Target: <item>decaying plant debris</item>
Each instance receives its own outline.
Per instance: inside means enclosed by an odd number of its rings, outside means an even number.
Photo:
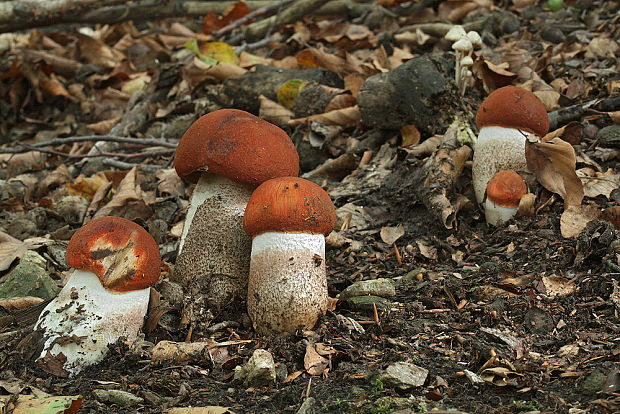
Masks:
[[[620,80],[620,2],[589,0],[436,1],[325,1],[169,2],[157,8],[148,0],[116,1],[63,0],[36,9],[19,0],[0,3],[0,280],[0,406],[3,412],[17,412],[27,404],[88,412],[368,412],[618,412],[620,401],[620,243],[619,228]],[[176,255],[191,191],[173,171],[173,154],[181,136],[199,116],[225,107],[253,112],[286,130],[300,155],[301,175],[325,188],[337,208],[336,230],[326,237],[329,308],[313,330],[284,335],[256,335],[242,303],[210,309],[202,294],[186,295],[175,274]],[[118,340],[102,363],[87,368],[74,378],[58,378],[38,368],[33,323],[70,274],[64,256],[68,240],[81,225],[106,214],[124,217],[145,227],[158,243],[164,263],[159,283],[153,288],[143,334],[134,341]],[[539,143],[528,143],[528,212],[502,227],[488,227],[472,192],[470,159],[476,135],[475,113],[492,89],[514,84],[534,92],[549,113],[550,131]],[[473,80],[462,97],[454,81],[454,52],[444,36],[455,24],[480,34],[483,45],[472,53]]]

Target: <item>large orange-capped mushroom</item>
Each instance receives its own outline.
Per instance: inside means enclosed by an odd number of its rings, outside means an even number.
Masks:
[[[325,236],[332,231],[336,220],[335,208],[328,194],[319,186],[307,180],[296,177],[282,177],[266,181],[255,190],[248,204],[244,220],[244,229],[253,238],[248,287],[247,308],[255,330],[260,333],[275,332],[293,333],[298,329],[312,329],[320,316],[326,312],[328,299],[325,263]]]
[[[89,222],[75,233],[67,246],[66,263],[75,270],[57,297],[48,304],[39,317],[35,329],[42,332],[44,344],[38,363],[45,369],[58,374],[58,369],[47,369],[58,365],[62,366],[61,372],[67,375],[75,375],[85,367],[101,361],[107,353],[107,346],[122,337],[133,341],[142,327],[149,303],[150,289],[159,279],[161,259],[157,244],[147,231],[135,223],[119,217],[103,217]]]
[[[476,121],[480,131],[474,150],[472,170],[473,186],[478,203],[482,203],[488,182],[496,173],[503,170],[528,171],[525,156],[525,143],[528,136],[536,139],[545,135],[549,127],[549,119],[545,108],[541,101],[531,92],[525,89],[513,86],[506,86],[493,91],[483,102],[476,115]]]
[[[183,135],[175,154],[175,170],[184,181],[197,183],[192,196],[180,242],[175,271],[176,277],[190,293],[203,291],[210,305],[218,308],[236,297],[245,298],[250,259],[251,239],[243,232],[242,221],[247,203],[254,188],[266,180],[277,177],[297,175],[299,171],[299,158],[291,140],[283,130],[247,112],[234,109],[222,109],[202,116]]]

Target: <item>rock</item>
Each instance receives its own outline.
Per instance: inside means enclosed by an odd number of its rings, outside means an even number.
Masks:
[[[22,241],[29,238],[35,237],[39,234],[36,224],[31,220],[27,218],[23,217],[19,217],[10,221],[6,228],[6,232],[10,235]]]
[[[312,397],[307,397],[302,404],[296,413],[297,414],[312,414],[316,412],[315,410],[316,400]]]
[[[285,364],[283,363],[278,363],[275,365],[276,373],[276,377],[278,382],[284,382],[286,379],[288,375],[288,370]]]
[[[596,134],[596,138],[601,146],[608,147],[620,147],[620,124],[614,124],[600,129]]]
[[[263,349],[256,349],[252,356],[244,366],[237,366],[235,369],[234,380],[242,383],[247,386],[262,386],[275,384],[276,379],[276,369],[272,355],[267,351]]]
[[[607,374],[598,368],[596,368],[579,384],[578,388],[581,393],[588,395],[595,395],[601,391],[605,382],[607,378]]]
[[[553,318],[540,308],[533,307],[525,314],[523,322],[523,327],[530,332],[541,335],[548,333],[553,330],[554,326]]]
[[[263,95],[273,101],[277,101],[277,90],[286,82],[293,79],[300,79],[338,88],[344,88],[344,83],[335,72],[321,68],[300,70],[288,69],[280,69],[268,66],[257,66],[255,71],[246,73],[241,76],[227,79],[223,85],[223,93],[230,98],[232,107],[244,110],[258,115],[260,105],[259,100],[259,95]]]
[[[341,292],[338,298],[344,300],[355,297],[371,295],[386,298],[395,296],[396,293],[394,283],[391,279],[383,278],[377,278],[379,279],[360,281],[356,282],[349,286]]]
[[[437,133],[443,133],[448,122],[460,100],[454,83],[447,80],[443,74],[454,73],[454,65],[444,59],[434,57],[422,56],[411,59],[393,70],[372,76],[366,79],[362,85],[357,99],[362,119],[362,123],[367,126],[385,129],[399,129],[404,125],[415,124],[423,135],[428,136]],[[427,121],[433,118],[433,122]]]
[[[387,299],[378,296],[370,295],[365,296],[360,296],[348,298],[345,302],[351,309],[355,310],[372,311],[373,309],[373,303],[378,310],[388,309],[392,306],[392,302]]]
[[[92,391],[96,399],[101,402],[115,404],[121,407],[128,407],[140,405],[144,402],[144,399],[136,396],[128,392],[123,391],[119,390],[107,390],[97,389]]]
[[[558,44],[566,41],[566,37],[560,28],[553,26],[544,26],[541,32],[541,38],[552,43]]]
[[[184,297],[183,289],[180,284],[167,280],[165,280],[158,284],[158,289],[162,300],[166,300],[169,304],[175,307],[182,306]]]
[[[387,367],[388,368],[382,373],[381,378],[385,384],[404,391],[408,390],[415,387],[420,387],[424,385],[429,371],[425,369],[408,362],[397,362]]]
[[[6,298],[32,296],[41,298],[46,300],[54,298],[60,290],[60,289],[47,273],[45,268],[46,262],[44,258],[34,251],[26,251],[22,257],[18,265],[9,273],[4,282],[0,287],[0,298]]]

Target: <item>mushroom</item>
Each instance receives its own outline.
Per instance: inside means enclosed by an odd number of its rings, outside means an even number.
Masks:
[[[486,193],[486,198],[484,207],[486,220],[489,225],[498,226],[512,219],[517,213],[521,199],[527,192],[527,188],[525,183],[521,177],[516,172],[509,170],[504,170],[495,174],[488,183]]]
[[[248,204],[243,222],[246,233],[253,237],[248,287],[247,310],[257,333],[278,332],[291,333],[301,328],[312,329],[320,316],[326,312],[328,300],[325,261],[325,235],[329,234],[335,225],[336,215],[334,206],[328,194],[319,186],[305,179],[294,177],[283,177],[266,181],[255,190]]]
[[[549,126],[549,121],[545,107],[539,99],[530,91],[514,86],[507,86],[493,91],[483,102],[478,111],[476,117],[477,125],[480,131],[474,150],[472,173],[473,186],[477,202],[482,203],[487,183],[497,172],[503,170],[528,171],[525,156],[525,141],[529,135],[533,140],[543,136],[547,133]]]
[[[249,113],[234,109],[221,109],[202,116],[185,132],[177,148],[175,156],[175,168],[179,176],[186,182],[197,183],[192,195],[181,238],[175,269],[175,276],[191,295],[203,291],[210,305],[219,308],[234,298],[246,298],[250,258],[251,239],[244,233],[242,223],[245,209],[253,189],[266,180],[277,177],[297,175],[299,170],[299,159],[292,141],[283,130]]]
[[[128,220],[117,217],[103,217],[89,222],[75,233],[68,244],[65,258],[67,264],[75,270],[61,291],[43,310],[35,326],[35,330],[41,331],[43,339],[43,349],[39,357],[39,363],[45,370],[64,376],[77,374],[87,366],[101,361],[107,353],[108,345],[116,342],[121,336],[134,341],[142,325],[148,306],[151,286],[156,283],[160,275],[160,254],[156,242],[144,228]]]

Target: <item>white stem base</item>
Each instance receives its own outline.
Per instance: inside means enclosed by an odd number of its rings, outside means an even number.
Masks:
[[[525,142],[529,133],[517,129],[494,126],[490,126],[481,128],[474,150],[472,170],[472,178],[475,195],[478,203],[482,203],[489,180],[498,172],[504,170],[512,170],[516,172],[528,171],[525,155]]]
[[[108,351],[107,345],[114,343],[121,337],[125,337],[129,340],[135,340],[142,326],[148,308],[150,288],[124,293],[113,293],[103,287],[96,275],[90,272],[76,270],[56,298],[47,305],[41,314],[34,329],[43,330],[44,348],[39,358],[44,359],[47,353],[57,357],[61,352],[66,358],[63,368],[71,376],[78,374],[83,368],[101,361]]]
[[[267,232],[253,238],[247,303],[248,313],[253,322],[254,328],[258,333],[277,332],[294,332],[298,329],[312,329],[321,315],[325,314],[327,307],[327,285],[325,265],[325,241],[323,235],[295,233]]]
[[[487,224],[494,226],[499,226],[507,222],[513,218],[517,213],[519,207],[507,207],[499,206],[493,203],[487,199],[484,204],[485,216]]]

